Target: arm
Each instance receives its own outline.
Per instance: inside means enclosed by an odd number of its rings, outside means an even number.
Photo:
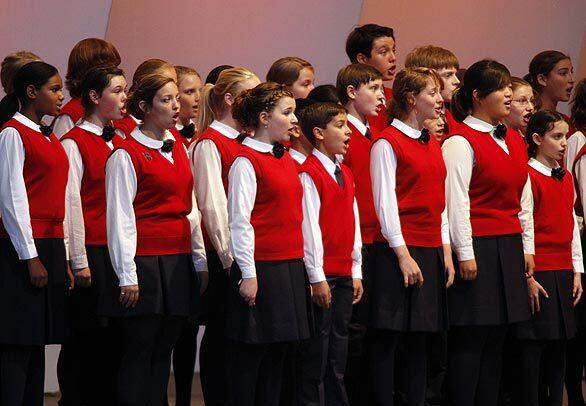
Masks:
[[[220,258],[224,269],[229,269],[233,260],[230,250],[230,233],[228,220],[227,199],[222,180],[222,165],[220,155],[214,143],[209,140],[203,140],[195,146],[193,153],[192,166],[195,193],[202,218],[210,239]]]
[[[534,230],[533,211],[534,207],[530,179],[528,175],[527,181],[523,189],[520,204],[521,202],[521,210],[518,215],[521,225],[523,231],[522,234],[524,253],[526,254],[535,255],[534,240]]]

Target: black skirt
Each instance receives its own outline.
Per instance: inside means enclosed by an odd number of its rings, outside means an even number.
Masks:
[[[227,296],[226,323],[225,334],[228,339],[251,344],[259,344],[296,341],[309,338],[313,329],[313,320],[309,285],[302,259],[283,261],[255,261],[257,275],[258,289],[255,306],[251,307],[244,301],[239,292],[239,283],[241,279],[241,272],[235,260],[232,266]]]
[[[548,294],[549,298],[546,298],[540,295],[540,311],[532,315],[530,320],[519,323],[513,327],[513,336],[519,339],[540,340],[561,340],[570,339],[574,337],[576,333],[576,323],[572,296],[574,272],[571,270],[564,271],[538,271],[534,273],[534,277],[537,282],[542,285]]]
[[[351,323],[365,326],[368,320],[370,311],[370,298],[372,295],[372,289],[371,276],[374,272],[376,264],[375,245],[373,244],[367,244],[362,247],[362,276],[363,294],[361,300],[353,306]]]
[[[524,267],[524,257],[521,234],[510,235],[482,237],[473,237],[473,247],[478,271],[477,278],[472,281],[465,281],[461,279],[458,267],[458,261],[455,257],[456,274],[454,284],[448,291],[448,301],[451,326],[493,326],[524,321],[530,318],[528,295]]]
[[[0,344],[25,345],[35,345],[60,344],[68,342],[71,336],[69,284],[67,275],[65,250],[63,239],[35,239],[35,245],[40,259],[48,273],[48,285],[42,288],[34,287],[31,283],[26,261],[19,260],[10,238],[1,238],[0,246]]]
[[[191,254],[183,254],[152,256],[135,256],[139,289],[139,300],[134,308],[126,308],[120,302],[120,292],[119,281],[113,269],[105,274],[105,282],[103,297],[102,315],[112,317],[126,317],[154,315],[196,317],[200,310],[199,281],[195,273]]]
[[[375,243],[376,265],[372,274],[370,283],[371,295],[369,299],[370,309],[368,324],[372,328],[405,332],[436,332],[445,331],[448,326],[446,283],[443,253],[443,248],[408,247],[410,254],[419,266],[422,272],[424,280],[422,287],[411,286],[405,289],[403,276],[395,252],[385,243]]]
[[[201,299],[202,306],[202,310],[198,321],[200,325],[216,324],[224,322],[226,303],[226,298],[229,281],[229,275],[227,271],[223,269],[223,266],[216,251],[212,250],[206,251],[209,276],[208,286]]]

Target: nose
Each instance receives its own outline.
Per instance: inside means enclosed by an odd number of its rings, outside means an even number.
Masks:
[[[455,80],[454,84],[457,86],[461,83],[457,76],[455,74],[454,76],[454,82]]]
[[[291,123],[295,125],[299,124],[298,123],[298,120],[295,114],[292,114]]]
[[[349,136],[352,132],[352,131],[346,123],[344,127],[345,131],[345,135]]]

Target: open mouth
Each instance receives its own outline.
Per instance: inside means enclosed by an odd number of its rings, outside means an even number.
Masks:
[[[344,140],[344,145],[347,146],[349,145],[350,138],[348,138]]]

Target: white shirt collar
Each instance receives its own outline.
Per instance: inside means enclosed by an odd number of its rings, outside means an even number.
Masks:
[[[137,118],[131,114],[128,115],[133,119],[136,124],[141,124],[142,122],[143,121]]]
[[[401,121],[395,118],[391,123],[391,125],[406,135],[410,138],[414,139],[418,139],[421,135],[421,131],[413,128]]]
[[[76,125],[82,129],[92,133],[96,135],[101,136],[103,131],[103,128],[95,124],[85,120],[83,120],[80,124]]]
[[[347,117],[348,121],[363,135],[365,135],[366,131],[367,131],[368,125],[363,123],[359,119],[354,116],[348,113]]]
[[[35,123],[27,117],[20,113],[21,112],[16,112],[17,113],[12,117],[20,123],[33,130],[37,132],[41,132],[40,129],[40,125],[39,125]]]
[[[333,176],[335,179],[335,171],[338,166],[337,164],[324,154],[318,150],[314,148],[312,151],[312,154],[315,155],[325,168],[329,174]]]
[[[237,130],[230,126],[220,122],[221,121],[214,120],[210,125],[210,127],[219,132],[223,135],[227,137],[232,139],[236,139],[237,138],[239,134],[238,130]]]
[[[478,131],[483,132],[491,133],[491,136],[496,127],[491,124],[470,115],[468,115],[463,121],[463,123],[467,125],[473,129]]]
[[[549,167],[540,162],[534,158],[530,158],[529,162],[529,166],[546,176],[551,176],[552,168]],[[556,167],[559,167],[559,164],[556,164]]]
[[[291,147],[288,151],[291,156],[297,163],[302,164],[305,162],[306,158],[306,156],[298,151],[292,148]]]
[[[137,141],[143,145],[149,148],[156,149],[160,149],[163,145],[163,141],[153,139],[147,136],[142,132],[138,126],[131,132],[131,136]],[[172,134],[167,130],[165,130],[165,140],[170,139],[175,140]]]
[[[250,137],[246,137],[242,143],[242,144],[262,153],[272,152],[273,145],[260,141]]]

